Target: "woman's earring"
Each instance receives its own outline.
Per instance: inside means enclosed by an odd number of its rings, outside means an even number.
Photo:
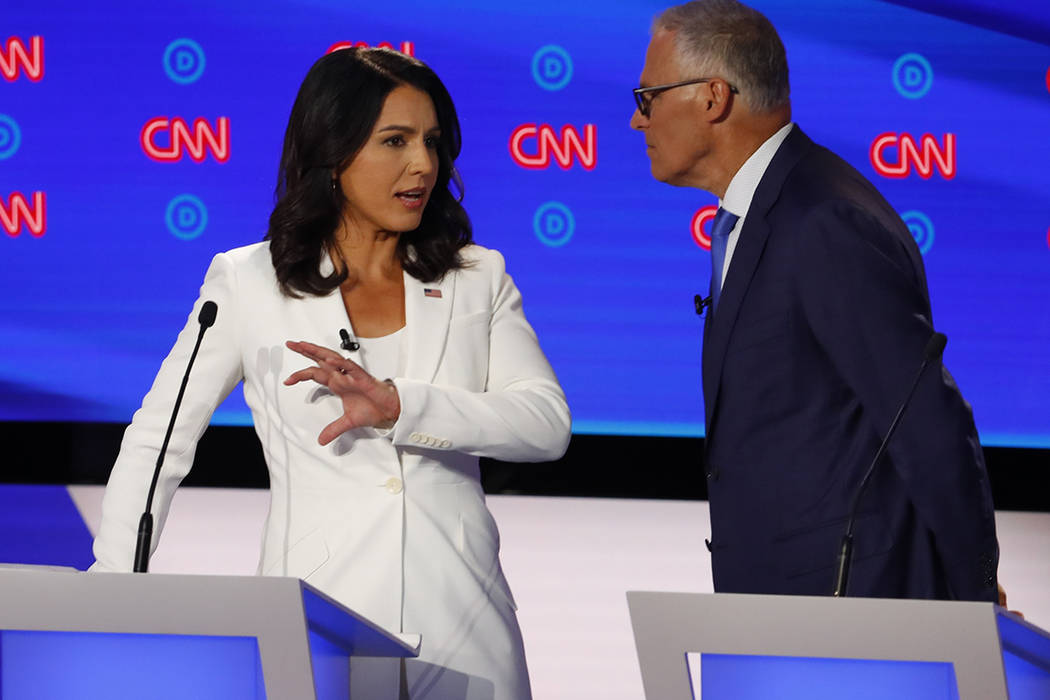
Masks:
[[[333,178],[330,182],[330,186],[331,192],[335,192],[337,188],[337,181]]]

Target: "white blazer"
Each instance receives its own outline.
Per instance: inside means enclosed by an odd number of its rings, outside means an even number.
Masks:
[[[218,304],[217,319],[200,348],[165,459],[154,502],[156,548],[175,489],[191,467],[196,444],[216,407],[241,380],[269,471],[271,496],[258,573],[299,577],[383,627],[423,635],[421,663],[409,664],[411,698],[519,699],[531,697],[513,598],[498,561],[499,536],[479,482],[478,455],[518,461],[553,460],[564,454],[570,435],[570,417],[565,397],[523,313],[521,297],[498,252],[471,245],[461,252],[468,266],[425,284],[405,274],[405,376],[394,378],[403,410],[391,431],[363,428],[347,432],[324,448],[316,441],[322,428],[342,413],[340,399],[312,381],[287,387],[282,380],[311,362],[284,347],[287,340],[306,340],[338,350],[340,329],[350,325],[338,288],[325,297],[287,298],[278,289],[267,243],[261,243],[215,255],[189,319],[126,432],[104,496],[102,522],[94,544],[95,570],[130,571],[138,520],[177,391],[199,330],[197,314],[206,299]]]

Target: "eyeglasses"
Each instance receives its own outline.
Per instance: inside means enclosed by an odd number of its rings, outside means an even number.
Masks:
[[[711,82],[713,80],[718,80],[718,78],[702,78],[649,87],[641,87],[633,89],[633,93],[637,108],[641,115],[647,118],[650,116],[650,112],[653,99],[659,94],[667,90],[678,87],[695,84]],[[731,84],[726,82],[732,94],[739,94],[739,90]]]

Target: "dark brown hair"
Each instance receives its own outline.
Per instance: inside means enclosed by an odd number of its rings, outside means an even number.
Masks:
[[[431,69],[418,60],[388,49],[350,48],[329,53],[313,64],[298,92],[286,129],[275,194],[276,202],[265,239],[270,241],[271,257],[282,292],[287,296],[326,295],[346,280],[347,270],[338,268],[328,276],[321,274],[320,265],[324,251],[332,245],[346,201],[340,188],[331,188],[332,174],[345,168],[370,136],[389,92],[404,84],[427,93],[433,102],[441,134],[438,148],[439,166],[436,184],[417,229],[400,234],[397,253],[403,268],[414,277],[425,282],[437,280],[449,271],[463,266],[458,251],[473,240],[470,221],[459,201],[448,188],[451,180],[463,191],[453,164],[461,149],[460,127],[453,103],[443,83]]]

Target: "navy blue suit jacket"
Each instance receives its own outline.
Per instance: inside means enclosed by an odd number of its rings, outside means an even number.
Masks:
[[[758,187],[739,236],[717,309],[704,328],[703,375],[707,437],[705,445],[712,527],[711,553],[715,591],[725,592],[826,595],[832,590],[836,557],[853,495],[917,372],[933,327],[922,257],[906,225],[869,181],[839,157],[814,143],[796,126],[777,152]],[[970,408],[939,359],[929,365],[881,463],[860,504],[849,596],[995,600],[998,551],[987,475]]]

